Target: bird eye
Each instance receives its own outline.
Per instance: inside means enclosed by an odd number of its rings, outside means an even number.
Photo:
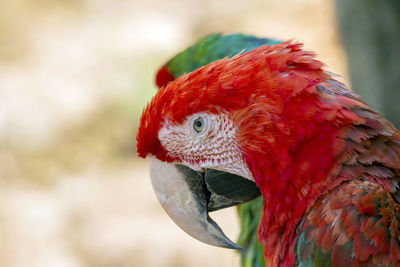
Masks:
[[[204,129],[204,121],[202,117],[199,117],[193,121],[193,127],[196,132],[199,133]]]

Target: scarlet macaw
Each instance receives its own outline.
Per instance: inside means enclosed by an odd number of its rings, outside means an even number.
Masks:
[[[322,69],[323,64],[314,59],[314,53],[302,50],[302,44],[288,41],[280,44],[260,47],[245,53],[213,62],[188,74],[183,74],[160,89],[143,111],[137,137],[137,151],[140,157],[149,156],[150,174],[153,186],[159,200],[169,215],[182,229],[199,240],[213,245],[234,248],[238,248],[208,216],[208,212],[253,199],[257,190],[261,191],[263,203],[258,235],[263,244],[266,266],[394,266],[400,264],[399,227],[400,133],[390,123],[364,103],[352,92]]]

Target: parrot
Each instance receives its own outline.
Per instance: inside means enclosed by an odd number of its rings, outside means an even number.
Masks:
[[[169,60],[156,72],[155,84],[160,88],[181,75],[192,71],[216,60],[226,57],[232,56],[240,52],[249,51],[263,45],[269,45],[281,43],[279,40],[268,38],[259,38],[251,35],[239,34],[241,33],[225,35],[214,33],[204,37]],[[260,197],[238,206],[237,209],[240,225],[240,234],[237,243],[243,248],[241,251],[241,267],[260,267],[265,265],[262,246],[258,241],[256,232],[261,212],[262,204],[262,200]]]
[[[209,216],[210,212],[251,201],[261,194],[262,206],[257,232],[258,238],[262,244],[265,266],[400,266],[399,226],[400,210],[400,132],[380,114],[376,112],[328,71],[314,53],[303,49],[303,44],[293,40],[267,46],[263,45],[251,50],[213,61],[188,73],[182,74],[161,87],[143,110],[136,136],[138,157],[149,158],[150,179],[157,198],[166,212],[181,229],[198,240],[214,246],[236,249],[241,248],[228,238],[214,220]]]

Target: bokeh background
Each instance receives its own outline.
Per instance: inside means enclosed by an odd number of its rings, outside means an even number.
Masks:
[[[390,43],[384,39],[386,35],[398,37],[399,29],[398,10],[384,4],[384,10],[379,13],[380,7],[359,8],[370,3],[388,3],[392,1],[361,1],[365,4],[346,7],[346,2],[354,3],[358,1],[304,0],[242,0],[236,1],[190,0],[184,1],[135,0],[0,0],[0,267],[63,267],[194,266],[238,266],[239,258],[234,251],[212,247],[196,241],[175,226],[162,210],[151,189],[147,171],[147,162],[135,156],[135,135],[142,108],[155,92],[154,73],[167,59],[210,32],[236,33],[240,32],[285,40],[294,38],[305,43],[305,48],[316,51],[328,70],[342,75],[340,79],[350,85],[347,58],[343,45],[363,60],[353,60],[359,65],[349,64],[352,76],[361,76],[351,82],[361,90],[372,83],[372,89],[366,93],[376,107],[384,112],[383,96],[389,91],[379,91],[379,85],[389,79],[396,98],[391,96],[391,106],[400,107],[398,95],[398,68],[388,68],[379,58],[384,57],[393,64],[400,62],[399,54],[391,54],[390,49],[397,50],[398,44],[388,49],[372,64],[358,46],[364,38],[365,43]],[[238,225],[233,208],[211,214],[233,240],[238,236]],[[376,21],[383,17],[394,28],[370,26],[363,19],[373,20],[376,13]],[[393,78],[387,79],[377,78],[373,71],[364,76],[360,70],[369,67]],[[375,31],[380,34],[365,40],[365,35]],[[375,58],[375,46],[370,45],[371,58]],[[357,83],[367,77],[373,79]],[[340,37],[339,28],[346,40]]]

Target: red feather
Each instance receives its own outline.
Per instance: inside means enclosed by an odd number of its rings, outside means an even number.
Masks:
[[[166,66],[164,66],[158,70],[156,76],[155,81],[157,86],[160,88],[167,85],[167,84],[175,79],[170,72]]]

